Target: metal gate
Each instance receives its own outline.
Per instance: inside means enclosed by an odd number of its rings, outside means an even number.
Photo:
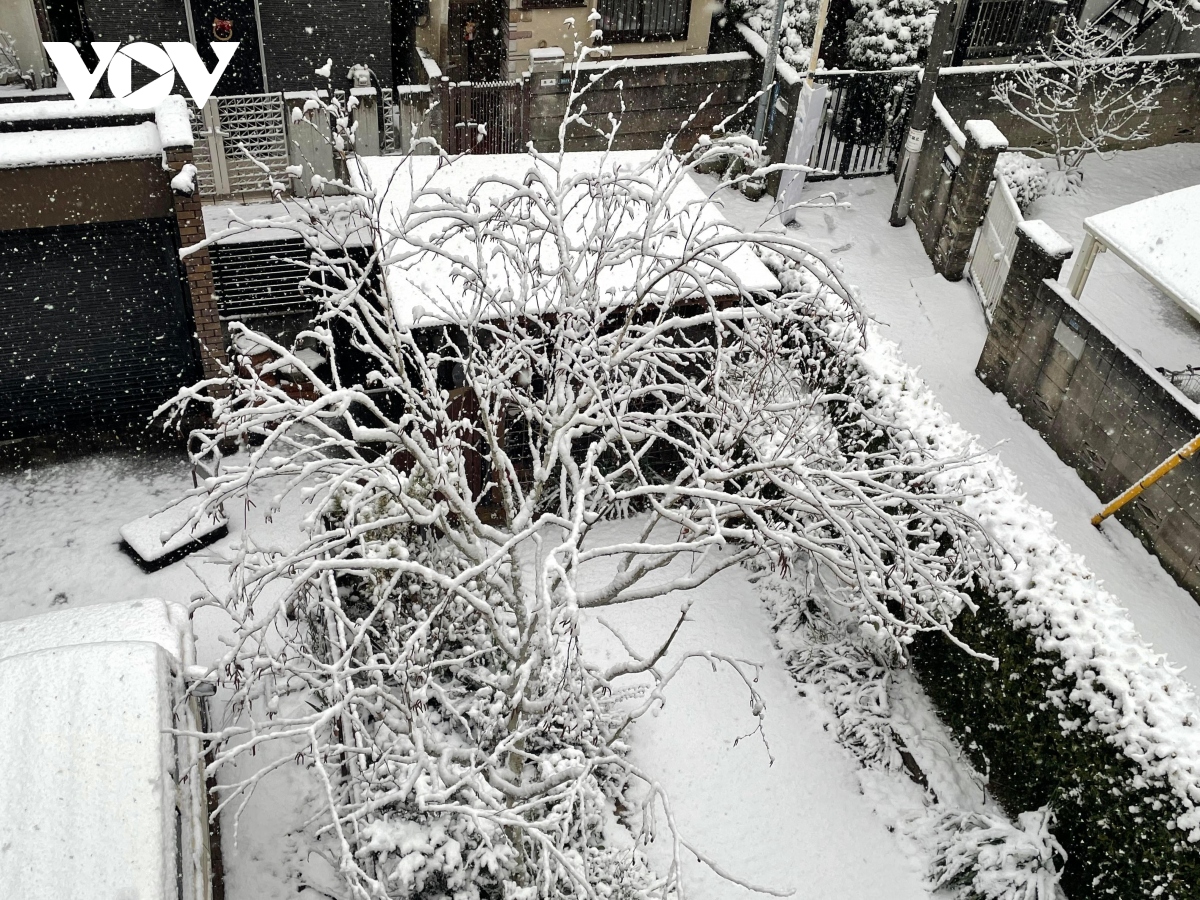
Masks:
[[[986,317],[989,322],[1003,290],[1009,271],[1017,240],[1017,227],[1024,220],[1016,201],[1002,178],[997,178],[987,212],[977,235],[968,266],[968,273],[980,297]]]
[[[201,194],[208,197],[264,194],[269,192],[269,180],[287,183],[286,169],[289,163],[284,99],[280,93],[212,97],[201,110],[189,102],[193,132],[195,136],[194,163],[197,167]]]
[[[822,171],[807,176],[807,180],[814,181],[843,177],[860,177],[887,174],[895,170],[900,146],[917,85],[916,73],[911,71],[897,72],[857,72],[816,77],[830,87],[824,118],[809,160],[809,165]]]
[[[482,154],[523,153],[530,139],[529,94],[526,83],[520,80],[476,83],[469,82],[449,83],[449,97],[448,110],[451,127],[448,131],[452,152]]]

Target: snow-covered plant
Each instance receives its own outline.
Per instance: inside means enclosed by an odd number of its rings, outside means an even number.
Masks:
[[[786,63],[799,69],[807,68],[820,0],[782,0],[785,4],[778,54]],[[770,39],[773,26],[777,0],[730,0],[730,14],[742,21],[765,41]]]
[[[876,628],[898,653],[919,631],[942,630],[960,607],[974,560],[949,548],[972,545],[957,495],[931,489],[932,478],[954,462],[929,463],[920,447],[882,432],[847,453],[836,431],[855,400],[823,389],[814,373],[839,363],[837,347],[810,341],[812,317],[837,316],[847,348],[865,339],[865,318],[848,292],[811,249],[785,233],[741,233],[723,223],[688,173],[728,147],[707,139],[678,159],[670,150],[637,155],[541,153],[492,168],[451,156],[363,161],[348,156],[350,200],[287,200],[293,215],[237,226],[287,228],[309,245],[312,262],[305,284],[320,307],[310,328],[290,347],[235,322],[231,330],[274,354],[267,364],[236,355],[224,375],[184,391],[174,409],[205,403],[214,425],[192,435],[197,460],[218,458],[221,441],[244,438],[253,448],[245,460],[212,467],[197,512],[240,504],[256,484],[311,503],[304,541],[290,549],[258,545],[247,532],[233,556],[235,591],[219,601],[235,620],[237,640],[217,666],[234,688],[235,721],[211,737],[225,741],[209,770],[225,769],[268,741],[284,742],[288,755],[226,783],[223,804],[235,803],[292,756],[314,769],[326,803],[315,832],[352,898],[635,896],[676,891],[682,853],[704,856],[675,832],[664,792],[625,756],[629,725],[657,704],[680,668],[698,657],[742,680],[754,713],[763,715],[752,664],[706,651],[662,662],[688,611],[687,590],[750,558],[787,570],[803,562],[843,589],[852,615]],[[628,657],[602,668],[581,644],[580,621],[591,610],[677,592],[686,597],[674,632],[649,653],[619,635]],[[665,821],[674,859],[667,872],[650,873],[639,849],[661,825]],[[560,136],[584,115],[590,81],[575,84]],[[755,253],[790,261],[794,277],[780,290]],[[633,839],[613,838],[611,809],[623,795]],[[636,526],[616,536],[602,525],[613,510],[638,512]],[[309,382],[305,392],[290,390],[273,376],[283,369]],[[298,346],[320,348],[322,368]]]
[[[1112,38],[1094,25],[1068,18],[1050,44],[1039,51],[1040,61],[1014,69],[993,85],[993,97],[1007,110],[1043,135],[1038,145],[1016,148],[1039,157],[1055,159],[1057,171],[1050,180],[1050,191],[1057,193],[1073,191],[1083,179],[1080,164],[1089,153],[1106,153],[1147,139],[1149,120],[1165,87],[1178,77],[1177,70],[1166,63],[1156,64],[1151,77],[1142,63],[1112,54]]]
[[[1037,810],[1021,813],[1015,825],[997,817],[978,812],[966,813],[951,812],[936,818],[928,826],[936,847],[933,869],[933,879],[936,888],[958,888],[959,895],[975,900],[1064,900],[1065,896],[1059,884],[1062,866],[1066,860],[1065,852],[1050,830],[1055,820],[1053,810],[1047,806]]]
[[[1022,213],[1026,213],[1035,201],[1047,193],[1049,182],[1048,173],[1037,160],[1022,152],[1001,152],[998,157],[995,172],[997,176],[1002,179],[1012,194]]]
[[[915,64],[922,58],[931,41],[934,22],[937,14],[938,0],[851,0],[855,16],[847,22],[847,55],[851,64],[859,68],[875,70]]]

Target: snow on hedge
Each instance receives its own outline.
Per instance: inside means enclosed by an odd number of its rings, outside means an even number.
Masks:
[[[943,471],[935,477],[939,491],[962,490],[965,509],[981,523],[1003,553],[1000,564],[984,574],[1014,624],[1035,634],[1039,650],[1061,657],[1063,672],[1076,684],[1068,699],[1087,707],[1092,719],[1083,727],[1096,730],[1142,768],[1148,777],[1167,782],[1186,810],[1173,823],[1192,842],[1200,841],[1200,701],[1174,668],[1139,636],[1123,608],[1098,583],[1083,561],[1055,534],[1052,517],[1026,500],[1014,474],[993,455],[983,454],[974,437],[948,418],[926,386],[901,359],[896,345],[874,334],[857,356],[876,412],[910,434],[916,444],[937,457],[957,458],[971,453],[980,457],[972,465]]]
[[[938,0],[850,0],[855,14],[847,23],[847,60],[827,60],[826,67],[845,65],[867,69],[883,69],[915,63],[930,43]],[[784,60],[793,66],[806,68],[817,16],[818,0],[784,0],[785,4],[779,51]],[[764,40],[770,40],[777,0],[734,0],[731,10]]]

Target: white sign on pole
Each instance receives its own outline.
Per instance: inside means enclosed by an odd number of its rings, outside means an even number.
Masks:
[[[823,84],[805,84],[801,87],[794,123],[784,161],[792,165],[803,165],[807,164],[823,118],[828,86]],[[795,221],[794,207],[799,203],[806,176],[804,170],[785,170],[782,174],[777,197],[783,211],[780,219],[785,225]]]

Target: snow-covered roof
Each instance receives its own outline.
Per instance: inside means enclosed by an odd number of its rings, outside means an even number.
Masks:
[[[206,235],[211,239],[218,236],[217,244],[262,243],[287,240],[311,239],[311,228],[295,204],[283,202],[205,204],[203,208]],[[329,210],[334,228],[341,237],[322,236],[322,244],[332,247],[344,240],[348,246],[370,244],[370,235],[364,228],[360,234],[354,232],[362,223],[351,215],[356,203],[353,197],[334,195],[303,201]]]
[[[71,164],[122,159],[156,158],[162,155],[163,147],[157,126],[148,122],[133,125],[56,129],[0,133],[0,169],[4,169]]]
[[[385,234],[398,235],[398,226],[414,203],[423,210],[441,205],[440,191],[462,200],[469,194],[485,210],[501,196],[511,197],[535,167],[548,182],[604,171],[637,171],[659,157],[658,151],[564,153],[557,177],[548,164],[526,154],[462,156],[448,164],[433,156],[385,157],[359,157],[354,179],[361,186],[369,183],[379,204],[380,224]],[[385,272],[386,287],[400,327],[492,315],[495,307],[477,308],[480,301],[463,293],[462,279],[454,277],[455,264],[444,254],[419,253],[409,239],[397,237],[388,248],[390,261]],[[691,177],[684,175],[669,196],[668,205],[680,232],[691,231],[693,239],[737,232]],[[776,292],[780,285],[746,243],[728,245],[717,252],[747,291]],[[411,238],[439,243],[443,252],[469,257],[474,255],[474,241],[465,232],[446,239],[440,234],[453,220],[433,214],[413,227]],[[604,268],[598,278],[598,295],[610,294],[618,304],[633,292],[639,259]],[[588,201],[586,184],[578,184],[563,206],[570,211],[567,226],[578,225],[580,237],[593,226],[599,210]],[[614,226],[618,235],[636,235],[646,228],[648,217],[644,204],[622,209],[623,218]],[[494,254],[486,262],[489,287],[511,285],[518,279],[506,260]],[[537,248],[544,272],[556,266],[557,246],[549,236]],[[662,167],[641,171],[647,194],[670,178],[667,170]],[[562,298],[547,295],[536,298],[522,312],[535,315],[560,303]],[[735,293],[725,278],[713,271],[707,285],[720,297]],[[673,243],[683,249],[683,236],[666,237],[654,252],[659,259],[671,256]],[[535,232],[536,222],[525,219],[520,226]]]
[[[171,703],[162,649],[150,643],[106,643],[44,650],[0,660],[0,897],[39,900],[92,897],[162,900],[175,897],[174,792],[163,766],[170,743]]]
[[[191,661],[191,633],[186,610],[178,604],[156,599],[135,600],[58,610],[0,624],[0,660],[21,654],[76,645],[109,642],[144,642],[158,645],[180,665]]]
[[[1200,184],[1136,202],[1084,219],[1084,227],[1110,250],[1196,317],[1200,317]]]

